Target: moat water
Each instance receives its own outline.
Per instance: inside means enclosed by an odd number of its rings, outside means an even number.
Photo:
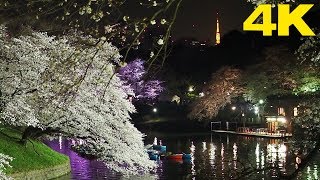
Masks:
[[[188,179],[197,180],[228,179],[235,179],[240,177],[247,179],[279,179],[279,174],[287,175],[293,172],[299,162],[290,145],[285,139],[272,139],[220,134],[213,133],[211,134],[189,134],[161,135],[157,137],[163,144],[167,146],[167,151],[175,153],[191,153],[193,158],[189,162],[162,160],[157,161],[158,167],[155,173],[141,177],[124,177],[117,173],[111,171],[101,162],[84,159],[70,149],[71,142],[62,138],[46,143],[52,148],[57,151],[67,155],[70,157],[72,171],[69,175],[59,178],[62,179],[87,180],[110,179],[149,179],[172,180]],[[316,155],[313,159],[295,179],[319,179],[320,174],[318,171],[320,164],[320,155]],[[145,140],[145,144],[152,144],[154,136],[150,135]],[[245,174],[249,175],[241,176]]]

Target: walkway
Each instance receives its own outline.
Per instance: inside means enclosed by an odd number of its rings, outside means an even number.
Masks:
[[[249,136],[261,137],[272,138],[283,138],[292,137],[292,134],[290,133],[281,134],[279,133],[264,133],[248,132],[245,133],[245,132],[228,131],[222,130],[212,130],[212,132],[220,133],[224,133],[240,135]]]

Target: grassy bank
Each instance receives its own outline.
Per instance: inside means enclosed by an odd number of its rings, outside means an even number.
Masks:
[[[4,154],[9,155],[15,159],[10,163],[12,168],[7,168],[6,173],[10,174],[12,173],[23,172],[32,170],[41,169],[54,166],[59,165],[68,161],[68,157],[56,152],[41,142],[33,140],[25,145],[20,144],[17,140],[21,138],[21,132],[7,128],[1,127],[0,130],[1,131],[0,136],[0,152]]]

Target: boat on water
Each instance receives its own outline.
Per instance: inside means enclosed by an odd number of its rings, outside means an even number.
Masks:
[[[191,160],[192,157],[191,154],[187,154],[184,153],[180,154],[175,154],[167,155],[166,158],[170,160],[171,159],[178,159],[187,160]]]
[[[182,161],[183,154],[170,154],[172,155],[168,155],[167,154],[166,159],[170,160],[174,160],[181,159]]]
[[[167,146],[161,145],[163,144],[157,145],[156,143],[157,139],[155,137],[155,141],[153,145],[148,145],[144,147],[146,148],[149,156],[149,159],[152,160],[156,161],[161,159],[162,161],[163,159],[180,162],[191,161],[192,157],[191,154],[181,153],[173,154],[170,152],[167,153]]]

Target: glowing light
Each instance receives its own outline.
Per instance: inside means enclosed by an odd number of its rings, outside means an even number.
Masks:
[[[280,118],[278,118],[278,122],[285,123],[286,123],[286,118],[282,117]]]
[[[164,40],[163,39],[159,39],[157,42],[158,45],[163,45],[164,44]]]
[[[314,171],[313,176],[314,174],[314,179],[319,179],[318,174],[317,165],[314,165]]]
[[[221,155],[224,160],[224,146],[222,142],[221,144]]]
[[[294,112],[294,116],[298,116],[298,108],[296,106],[293,111]]]
[[[194,153],[195,149],[195,147],[192,141],[191,144],[190,149],[191,153]]]
[[[283,144],[281,144],[278,149],[278,152],[281,153],[285,153],[287,151],[287,147]]]
[[[256,162],[257,168],[259,168],[260,160],[260,147],[258,146],[260,146],[258,142],[256,148],[255,152],[256,158]]]
[[[158,112],[157,108],[153,108],[153,112],[156,113]]]
[[[195,91],[194,90],[194,86],[189,86],[189,87],[188,91],[191,92]]]
[[[275,165],[274,163],[278,162],[278,166],[283,170],[281,171],[285,171],[285,167],[287,151],[287,147],[283,144],[268,144],[267,147],[267,157],[268,161],[274,165]]]
[[[261,168],[264,168],[265,162],[264,152],[262,150],[261,155]]]
[[[225,159],[224,154],[224,145],[225,144],[221,143],[221,167],[223,172],[225,168],[224,159]]]
[[[237,143],[234,143],[233,148],[233,161],[234,159],[233,164],[233,168],[236,169],[237,169],[237,160],[236,162],[237,158],[237,148],[238,148],[236,144]]]
[[[59,148],[61,151],[62,147],[62,136],[59,136]]]
[[[210,143],[210,149],[209,154],[210,160],[210,164],[214,165],[215,157],[215,152],[217,148],[213,143]]]
[[[207,142],[202,142],[203,150],[203,152],[207,150],[206,143]]]
[[[191,156],[191,171],[192,175],[196,175],[195,167],[194,158],[195,147],[193,143],[193,141],[191,141],[191,145],[190,148],[191,154],[190,152]]]
[[[236,107],[234,106],[230,109],[235,110],[236,110]]]
[[[154,140],[153,145],[157,145],[157,138],[155,136]]]
[[[199,94],[200,97],[204,97],[205,94],[202,92],[200,93]]]
[[[217,45],[221,43],[220,31],[219,20],[217,16],[216,27],[216,45]],[[218,12],[217,15],[218,17]]]
[[[285,117],[268,117],[266,118],[267,122],[275,122],[286,123],[287,121]]]
[[[263,104],[264,102],[264,100],[260,99],[259,102],[259,104]]]
[[[237,160],[237,147],[236,143],[234,143],[233,148],[233,159],[236,160]]]

